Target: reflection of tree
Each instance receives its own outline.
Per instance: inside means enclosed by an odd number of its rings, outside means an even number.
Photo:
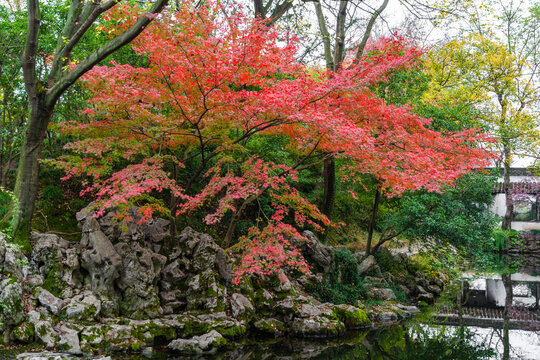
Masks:
[[[502,278],[506,293],[505,300],[505,307],[503,313],[503,319],[504,323],[503,330],[503,345],[504,349],[503,354],[503,360],[510,360],[510,353],[509,330],[509,322],[510,318],[509,313],[512,305],[513,297],[513,291],[512,287],[511,274],[503,273]]]

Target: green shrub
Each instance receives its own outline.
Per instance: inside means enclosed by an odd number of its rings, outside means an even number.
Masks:
[[[363,279],[359,274],[358,262],[351,252],[344,248],[334,249],[334,265],[332,269],[324,275],[322,282],[307,287],[306,290],[319,299],[324,302],[328,302],[336,304],[349,304],[356,305],[358,300],[366,296],[367,290]]]

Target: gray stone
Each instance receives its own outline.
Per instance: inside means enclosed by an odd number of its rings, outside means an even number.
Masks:
[[[415,306],[407,306],[402,304],[398,304],[397,307],[402,311],[408,315],[406,316],[412,316],[417,314],[421,311]]]
[[[394,293],[391,289],[385,288],[376,288],[376,287],[368,290],[368,296],[376,300],[382,300],[387,301],[396,300],[396,297]]]
[[[58,333],[53,329],[52,324],[50,320],[46,319],[47,320],[39,320],[34,323],[35,332],[35,336],[48,348],[54,348],[56,345],[59,339]]]
[[[23,287],[23,290],[27,292],[32,292],[33,289],[37,287],[41,287],[43,284],[44,280],[42,276],[40,275],[32,275],[25,279],[26,280],[22,283]]]
[[[3,304],[0,308],[0,330],[5,326],[12,325],[19,325],[24,319],[23,292],[21,284],[13,279],[8,278],[0,282],[0,304]]]
[[[296,312],[297,317],[306,318],[318,316],[322,314],[322,312],[319,308],[314,305],[310,304],[301,304],[298,308]]]
[[[115,245],[116,252],[121,256],[123,263],[122,269],[117,284],[123,294],[120,304],[121,314],[135,319],[154,318],[161,315],[160,303],[158,295],[158,285],[163,267],[167,259],[165,256],[155,253],[148,249],[142,247],[137,243],[119,243]]]
[[[434,300],[434,298],[433,294],[425,292],[421,293],[420,292],[417,296],[417,300],[420,301],[426,302],[428,304],[433,304]]]
[[[294,318],[290,330],[293,335],[304,337],[318,337],[329,338],[336,337],[345,331],[345,325],[340,321],[322,316],[318,316],[310,318]]]
[[[441,288],[439,286],[435,285],[429,285],[427,288],[428,291],[436,296],[439,296],[441,293]]]
[[[82,321],[92,321],[96,319],[99,315],[101,311],[101,302],[93,293],[89,291],[85,291],[84,293],[77,295],[71,299],[68,305],[67,304],[63,310],[65,314],[67,319],[71,320]]]
[[[255,322],[254,325],[255,329],[260,332],[271,335],[278,336],[282,335],[286,331],[286,327],[284,323],[274,318],[270,318],[268,319],[261,319]]]
[[[387,312],[383,312],[377,315],[376,319],[381,322],[389,322],[396,321],[400,318],[398,316],[395,312],[385,311]]]
[[[81,259],[81,267],[85,269],[90,275],[90,284],[92,292],[98,296],[102,302],[102,311],[105,316],[114,316],[118,314],[118,302],[120,297],[114,285],[119,276],[122,269],[122,259],[115,249],[113,245],[103,232],[99,230],[99,225],[96,219],[92,218],[88,218],[83,229],[83,238],[80,245],[88,247],[82,250]]]
[[[219,348],[226,345],[226,341],[221,334],[214,330],[213,330],[208,333],[200,336],[195,336],[190,339],[176,339],[169,343],[168,348],[182,353],[189,354],[215,353]]]
[[[369,255],[367,258],[363,259],[359,266],[359,274],[362,275],[374,270],[377,265],[376,261],[373,255]]]
[[[191,257],[190,272],[194,272],[196,273],[204,271],[210,268],[216,268],[221,278],[222,278],[228,283],[232,283],[232,276],[233,272],[231,263],[228,259],[223,249],[216,244],[212,237],[206,234],[196,232],[191,227],[186,227],[179,236],[179,243],[186,245],[186,252],[189,257]]]
[[[18,282],[22,282],[29,274],[29,263],[26,257],[18,247],[9,245],[5,247],[5,252],[3,260],[3,273],[10,277],[18,280]]]
[[[315,234],[309,230],[305,230],[302,235],[309,240],[307,242],[299,239],[292,239],[292,244],[299,248],[303,253],[306,259],[320,267],[324,272],[328,272],[333,264],[334,258],[334,252],[333,247],[326,245],[319,241]]]
[[[78,334],[78,330],[70,328],[65,325],[61,325],[57,332],[59,337],[56,347],[59,349],[61,349],[70,354],[78,355],[82,353],[80,346]]]
[[[247,297],[243,295],[238,293],[233,293],[230,300],[231,311],[234,318],[245,317],[251,317],[255,310],[251,302]]]
[[[64,353],[50,352],[44,351],[46,352],[28,352],[17,355],[16,359],[19,360],[74,360],[79,359],[79,357]]]
[[[58,315],[62,309],[64,305],[63,301],[55,296],[45,289],[41,288],[39,291],[38,298],[39,302],[44,306],[45,306],[48,311],[55,315]]]
[[[187,279],[188,287],[186,294],[187,310],[202,310],[214,312],[224,311],[226,308],[226,304],[227,288],[219,283],[219,277],[210,269],[202,273],[193,276]]]

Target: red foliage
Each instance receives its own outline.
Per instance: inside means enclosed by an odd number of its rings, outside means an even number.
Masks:
[[[113,63],[96,68],[85,76],[84,83],[92,94],[87,123],[64,122],[60,127],[64,133],[80,136],[82,140],[67,146],[79,156],[70,156],[58,162],[68,170],[68,176],[89,174],[95,182],[84,191],[94,193],[102,210],[119,205],[146,204],[145,218],[151,217],[151,209],[164,209],[151,195],[165,190],[180,200],[176,211],[186,214],[217,199],[217,209],[204,218],[208,224],[219,222],[227,211],[236,212],[243,203],[266,193],[272,198],[275,213],[263,229],[253,228],[240,242],[245,253],[237,274],[264,273],[286,266],[307,272],[307,266],[298,251],[288,243],[288,237],[302,237],[293,227],[284,223],[286,217],[292,213],[298,225],[309,224],[320,230],[330,222],[290,184],[295,179],[295,169],[314,154],[326,153],[346,158],[349,164],[343,171],[345,177],[355,178],[362,173],[375,174],[388,194],[400,194],[404,191],[425,188],[435,191],[465,172],[482,165],[490,155],[475,144],[490,139],[474,130],[446,135],[428,129],[429,120],[418,117],[409,108],[388,105],[371,94],[369,86],[384,80],[388,71],[417,66],[423,52],[398,38],[384,39],[370,45],[369,56],[337,73],[310,73],[294,60],[294,40],[281,38],[276,30],[241,14],[224,19],[212,4],[193,10],[185,2],[184,11],[164,15],[134,41],[133,49],[148,60],[148,65],[141,68]],[[249,154],[247,161],[238,168],[238,154],[249,153],[245,147],[254,134],[264,135],[277,134],[288,136],[291,147],[301,160],[293,166],[262,161],[257,154]],[[170,171],[195,156],[200,159],[201,166],[187,179],[175,177]],[[207,185],[198,193],[192,194],[192,179],[206,173]],[[111,34],[124,24],[108,19],[112,25]],[[125,7],[118,10],[129,19],[132,9]]]

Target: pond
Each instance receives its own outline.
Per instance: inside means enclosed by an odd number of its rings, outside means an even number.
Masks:
[[[237,345],[232,349],[215,354],[197,357],[191,356],[180,356],[158,351],[148,358],[158,360],[185,360],[190,359],[209,360],[227,360],[276,359],[282,360],[291,359],[346,360],[350,359],[389,360],[452,360],[503,359],[504,349],[503,330],[495,328],[468,327],[461,329],[454,326],[441,326],[424,323],[426,317],[421,319],[414,319],[408,322],[365,332],[355,332],[342,339],[334,340],[303,340],[250,338]],[[509,330],[510,340],[509,359],[540,360],[540,332],[521,330]],[[127,359],[126,355],[113,356],[114,359]],[[141,359],[139,356],[130,359]]]

